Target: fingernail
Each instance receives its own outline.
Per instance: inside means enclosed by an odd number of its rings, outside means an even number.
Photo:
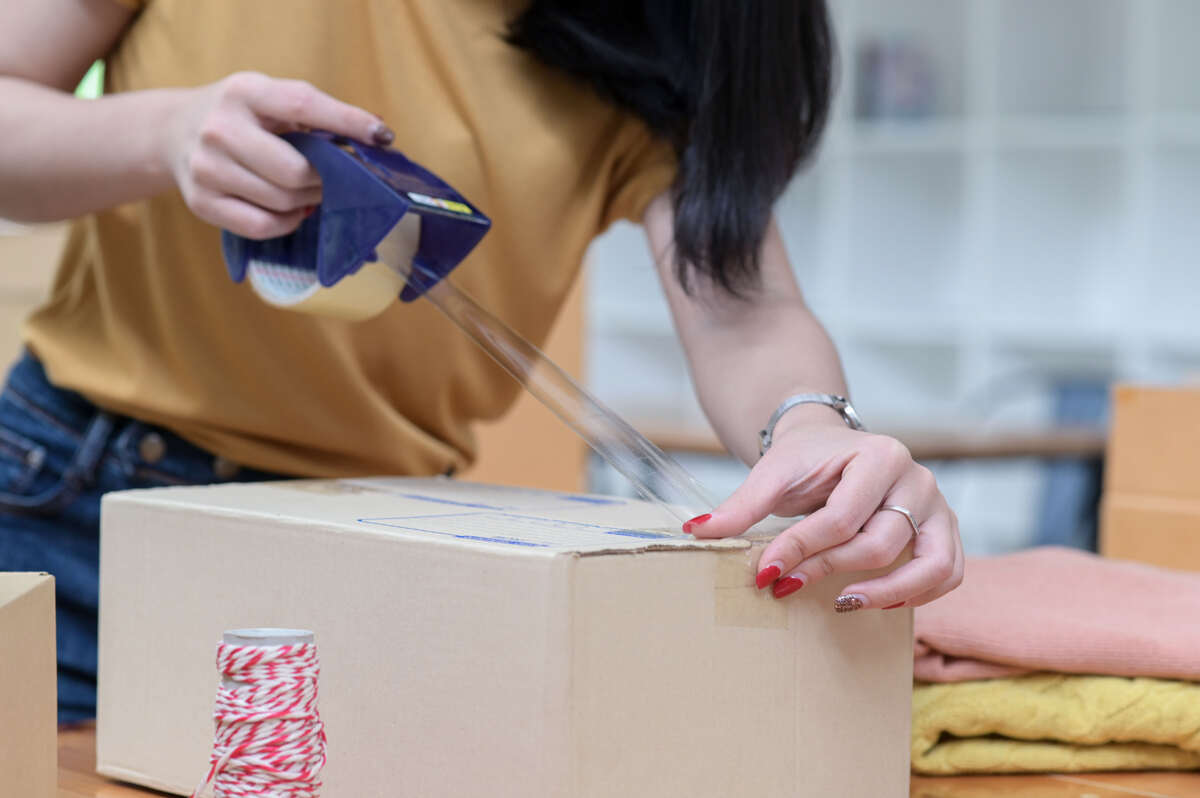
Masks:
[[[694,528],[705,523],[712,518],[711,513],[706,513],[695,517],[685,522],[682,528],[685,533],[692,534]]]
[[[805,582],[800,577],[789,576],[778,579],[773,586],[772,590],[775,598],[782,598],[795,592],[804,586]]]
[[[782,563],[777,561],[769,564],[758,572],[756,579],[756,585],[758,589],[762,589],[778,578],[782,572]]]
[[[882,609],[887,610],[903,607],[905,604],[904,600],[900,602],[883,607]]]
[[[866,604],[866,597],[858,594],[844,594],[836,598],[834,602],[834,608],[837,613],[846,613],[861,610]]]
[[[377,145],[382,146],[388,146],[393,142],[395,137],[394,132],[381,121],[372,127],[371,134],[372,141]]]
[[[315,205],[305,206],[303,214],[305,218],[310,217],[315,211],[316,207]]]

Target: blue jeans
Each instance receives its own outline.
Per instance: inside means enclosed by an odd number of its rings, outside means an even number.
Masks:
[[[59,720],[65,722],[94,717],[96,696],[99,516],[101,496],[108,491],[170,485],[275,479],[284,477],[236,465],[206,452],[166,430],[100,410],[81,395],[52,386],[39,362],[27,353],[12,368],[0,397],[0,571],[47,571],[56,578],[56,600]]]

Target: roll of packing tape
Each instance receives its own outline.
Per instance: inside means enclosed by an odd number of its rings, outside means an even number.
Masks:
[[[395,302],[406,284],[406,276],[420,241],[420,215],[408,212],[376,247],[377,260],[364,264],[358,271],[327,287],[321,285],[315,272],[286,265],[252,261],[246,271],[254,291],[266,302],[279,308],[355,321],[374,317]]]

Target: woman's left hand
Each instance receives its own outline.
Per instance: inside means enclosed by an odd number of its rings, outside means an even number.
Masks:
[[[852,430],[827,408],[814,406],[790,410],[776,428],[772,446],[753,468],[744,483],[708,517],[695,518],[683,527],[700,539],[738,535],[768,515],[789,516],[807,514],[766,546],[758,562],[758,588],[771,586],[775,596],[780,598],[830,575],[883,568],[892,564],[912,540],[913,559],[885,575],[846,586],[834,605],[839,612],[924,604],[955,588],[962,580],[964,561],[957,520],[928,469],[914,462],[905,446],[893,438]],[[915,536],[909,520],[901,513],[881,509],[888,504],[909,509],[921,533]]]

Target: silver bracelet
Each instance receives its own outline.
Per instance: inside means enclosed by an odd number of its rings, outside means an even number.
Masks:
[[[767,423],[766,427],[759,432],[759,442],[760,456],[766,452],[771,445],[775,427],[783,415],[789,410],[798,405],[812,403],[821,404],[832,408],[840,414],[849,428],[856,430],[865,430],[865,427],[857,413],[845,397],[830,394],[814,393],[806,393],[791,396],[784,400],[773,413]]]

